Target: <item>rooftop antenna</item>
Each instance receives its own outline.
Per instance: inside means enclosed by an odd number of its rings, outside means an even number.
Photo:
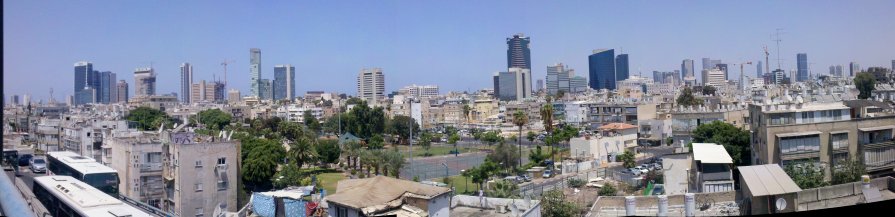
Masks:
[[[784,29],[780,28],[777,28],[776,31],[775,35],[774,33],[775,39],[771,41],[775,41],[777,46],[778,65],[778,69],[782,69],[781,62],[780,46],[780,42],[782,41],[780,38],[781,33],[780,31]]]

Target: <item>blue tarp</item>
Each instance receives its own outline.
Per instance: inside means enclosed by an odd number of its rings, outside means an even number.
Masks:
[[[253,212],[259,216],[266,217],[271,217],[275,216],[276,205],[273,197],[263,195],[258,193],[254,193],[252,197],[252,206]]]

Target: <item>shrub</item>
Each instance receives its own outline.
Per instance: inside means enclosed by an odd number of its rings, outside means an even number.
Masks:
[[[573,178],[568,180],[568,185],[573,188],[579,188],[585,185],[586,184],[584,180],[576,178]]]
[[[615,196],[617,193],[616,187],[609,183],[607,183],[600,189],[599,194],[601,196]]]

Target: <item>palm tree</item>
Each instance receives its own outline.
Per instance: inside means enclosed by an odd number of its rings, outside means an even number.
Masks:
[[[467,126],[468,129],[469,120],[469,117],[471,110],[470,106],[468,104],[464,104],[463,111],[463,112]]]
[[[316,145],[316,141],[311,138],[304,136],[297,138],[290,146],[289,155],[292,160],[294,160],[298,168],[302,168],[305,163],[313,162],[317,158],[317,154],[314,149]]]
[[[551,132],[553,132],[553,113],[554,113],[552,104],[549,101],[548,103],[541,107],[540,112],[541,118],[545,129],[549,137]],[[545,144],[551,147],[551,160],[556,160],[554,159],[553,158],[553,153],[554,149],[552,145],[553,144]],[[547,142],[547,140],[544,141]]]
[[[391,174],[396,178],[400,178],[400,170],[404,167],[405,163],[405,160],[403,156],[400,152],[396,151],[392,151],[385,154],[386,164],[389,169]]]
[[[522,163],[522,148],[521,144],[522,138],[521,134],[522,136],[521,130],[522,132],[522,127],[528,123],[528,117],[523,111],[519,110],[514,113],[513,118],[513,124],[517,126],[519,129],[519,136],[517,136],[519,146],[520,158],[520,162],[519,164],[521,167]]]
[[[357,165],[357,158],[359,157],[360,151],[360,144],[352,141],[345,144],[343,150],[344,155],[346,156],[346,161],[347,159],[348,163],[349,168],[356,169]]]

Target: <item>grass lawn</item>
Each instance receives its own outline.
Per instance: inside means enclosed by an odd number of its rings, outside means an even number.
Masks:
[[[473,192],[477,190],[477,186],[473,183],[472,183],[471,179],[469,179],[467,184],[467,178],[462,176],[457,175],[459,176],[450,176],[450,182],[447,187],[449,188],[454,187],[456,187],[456,193],[459,194],[466,194],[469,192]],[[435,179],[431,179],[431,181],[440,182],[444,182],[443,178],[437,178]],[[467,188],[468,185],[468,190]]]
[[[328,196],[329,195],[336,193],[336,188],[339,181],[344,179],[346,178],[342,173],[338,172],[332,172],[330,173],[321,173],[317,175],[318,182],[319,182],[321,187],[326,190]]]

